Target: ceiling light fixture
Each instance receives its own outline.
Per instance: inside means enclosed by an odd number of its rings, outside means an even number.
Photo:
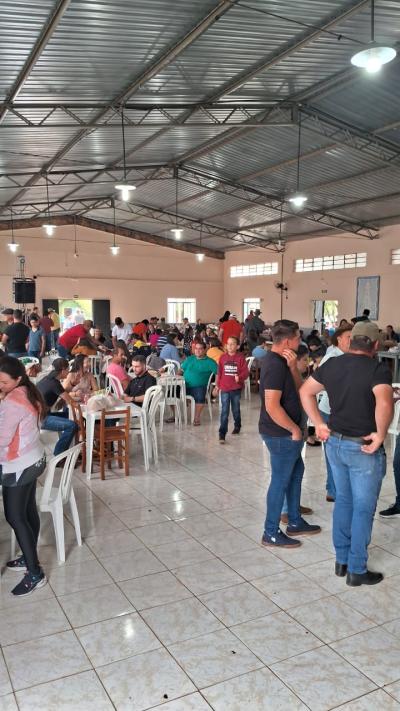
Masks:
[[[46,183],[47,206],[47,222],[42,225],[45,230],[47,236],[51,237],[52,236],[53,236],[56,225],[55,225],[51,223],[50,206],[49,195],[48,176],[47,171],[45,175]]]
[[[304,205],[308,198],[300,190],[300,167],[301,145],[301,113],[299,110],[298,117],[298,141],[297,164],[297,170],[296,191],[289,199],[289,200],[295,208],[300,208]]]
[[[123,144],[123,182],[115,185],[116,189],[120,190],[121,194],[121,200],[127,202],[130,198],[130,192],[136,189],[136,186],[132,185],[127,182],[126,167],[126,158],[125,135],[124,112],[122,107],[121,112],[122,140]]]
[[[371,0],[371,38],[370,45],[365,49],[358,52],[351,57],[351,63],[355,66],[365,69],[367,73],[373,74],[379,71],[383,65],[393,60],[396,56],[397,52],[393,47],[382,45],[375,42],[375,13],[374,0]]]
[[[79,256],[77,248],[77,233],[76,220],[76,216],[74,216],[74,258],[78,258]]]
[[[115,206],[115,202],[113,199],[112,203],[113,209],[114,224],[113,243],[110,247],[111,255],[116,256],[119,254],[120,248],[116,243],[116,217]]]
[[[175,186],[175,227],[170,230],[174,236],[177,241],[181,240],[183,232],[183,229],[178,227],[178,169],[176,166],[175,171],[175,177],[176,181]]]
[[[201,251],[196,254],[197,261],[202,262],[204,261],[205,255],[202,251]],[[202,236],[203,224],[201,221],[200,226],[200,236],[199,241],[200,251],[202,248]]]
[[[8,243],[8,247],[12,253],[16,253],[17,250],[19,246],[19,244],[15,242],[14,234],[13,217],[13,213],[12,208],[10,208],[11,218],[11,230],[12,236],[11,241],[12,242]]]

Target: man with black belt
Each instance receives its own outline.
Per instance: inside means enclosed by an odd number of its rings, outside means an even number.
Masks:
[[[393,400],[390,369],[373,358],[380,346],[378,324],[366,321],[357,322],[352,331],[349,351],[340,358],[332,358],[318,369],[302,386],[300,394],[304,410],[315,425],[317,436],[326,442],[326,453],[331,466],[336,490],[336,498],[333,516],[333,541],[336,553],[335,575],[343,577],[347,574],[346,583],[351,586],[378,584],[383,578],[383,574],[367,571],[368,552],[374,516],[383,478],[386,472],[386,457],[383,445],[393,414]],[[324,388],[327,392],[331,408],[331,414],[326,425],[318,409],[316,396]]]

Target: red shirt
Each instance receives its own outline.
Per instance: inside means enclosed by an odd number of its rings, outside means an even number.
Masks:
[[[226,344],[227,341],[230,336],[234,336],[239,339],[242,331],[242,328],[238,321],[234,319],[229,319],[229,320],[221,324],[222,334],[222,344]]]
[[[220,390],[225,392],[242,388],[245,381],[249,375],[248,367],[243,353],[237,352],[235,355],[229,355],[228,353],[224,353],[219,360],[218,365],[217,384]],[[237,374],[239,377],[239,382],[236,382],[235,377]]]
[[[138,336],[142,336],[146,334],[147,332],[147,325],[142,322],[138,322],[133,328],[132,332],[137,334]]]
[[[87,336],[87,332],[81,323],[77,325],[72,327],[63,333],[59,338],[59,342],[66,350],[70,351],[78,341],[79,339]]]

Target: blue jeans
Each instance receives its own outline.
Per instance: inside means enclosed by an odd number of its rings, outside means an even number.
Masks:
[[[326,443],[323,444],[325,457],[327,472],[326,489],[327,495],[335,499],[336,495],[335,485],[332,470],[327,454]],[[321,416],[327,425],[330,416],[321,410],[319,410]]]
[[[301,485],[304,472],[304,464],[301,454],[303,447],[303,440],[295,441],[290,437],[272,437],[265,435],[261,435],[270,453],[271,471],[271,479],[267,494],[267,510],[264,531],[265,535],[272,536],[276,534],[279,528],[281,512],[285,496],[287,497],[289,524],[297,526],[300,522],[300,507]]]
[[[396,504],[400,507],[400,435],[397,435],[393,463],[394,477],[395,481],[396,493]]]
[[[336,497],[333,515],[333,541],[336,553],[336,561],[342,564],[347,564],[349,572],[359,574],[366,573],[368,554],[367,549],[370,542],[374,516],[383,478],[386,472],[386,455],[383,447],[373,454],[362,453],[360,443],[344,440],[338,437],[331,436],[326,444],[327,455],[331,464],[336,491]]]
[[[240,410],[241,388],[229,391],[221,391],[221,409],[219,433],[219,437],[225,437],[228,429],[229,410],[231,408],[234,421],[234,426],[237,430],[241,428],[241,414]]]
[[[54,450],[54,455],[57,455],[65,451],[70,447],[77,429],[77,425],[64,414],[61,413],[57,414],[48,414],[41,425],[42,429],[59,433],[59,439]]]
[[[25,352],[21,352],[17,353],[13,352],[7,352],[7,356],[13,357],[18,359],[19,358],[28,356],[26,350]]]
[[[50,332],[50,341],[52,349],[56,349],[58,345],[58,341],[60,330],[61,329],[56,329]]]
[[[68,352],[66,348],[59,343],[57,345],[57,350],[59,357],[66,358],[68,358],[69,353]]]

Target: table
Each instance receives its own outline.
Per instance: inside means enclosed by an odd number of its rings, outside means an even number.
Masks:
[[[86,421],[86,467],[87,479],[91,479],[91,474],[93,454],[93,448],[95,428],[95,423],[101,419],[101,410],[93,412],[88,412],[86,405],[81,404],[82,415]],[[131,418],[139,418],[144,430],[147,431],[146,413],[142,408],[132,403],[127,404],[131,410]],[[127,406],[126,402],[120,405],[112,408],[106,408],[110,411],[119,411]],[[113,419],[111,415],[106,419]]]
[[[379,362],[381,362],[385,359],[394,361],[393,370],[393,382],[399,382],[399,369],[400,351],[396,352],[385,351],[381,351],[377,354]]]

